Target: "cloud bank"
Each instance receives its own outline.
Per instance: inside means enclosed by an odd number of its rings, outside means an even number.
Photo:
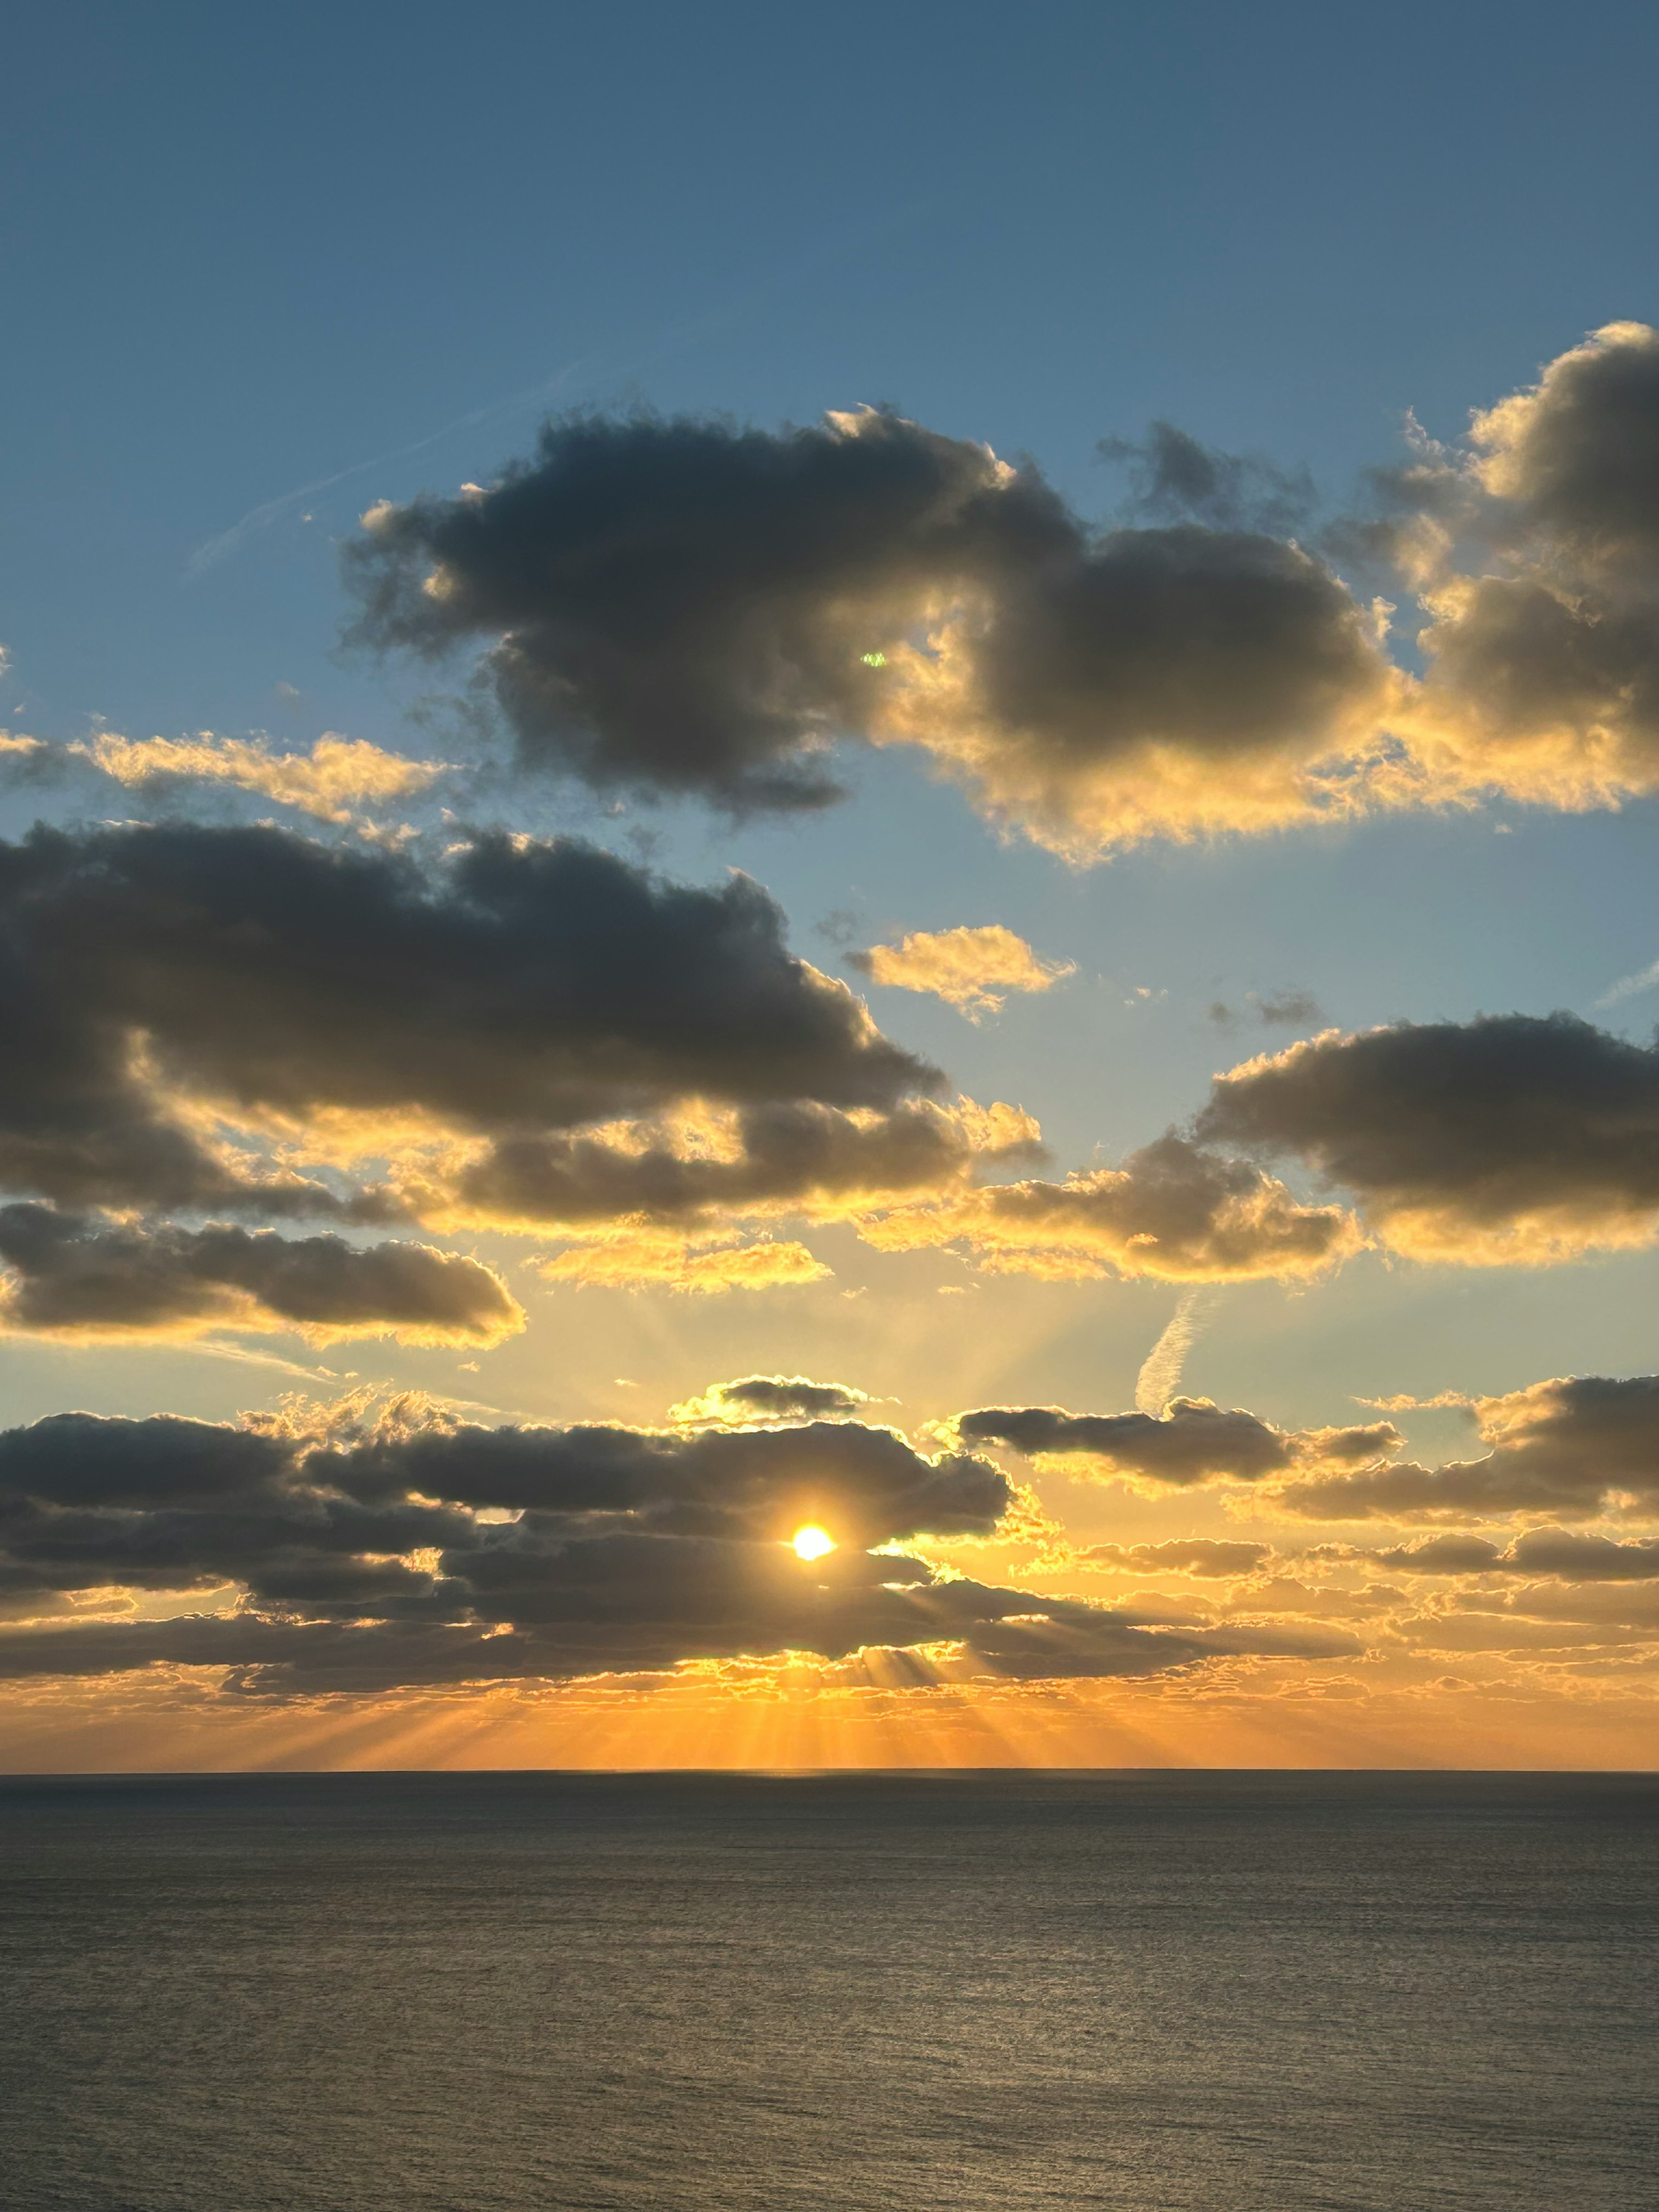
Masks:
[[[15,1679],[184,1666],[228,1669],[227,1687],[270,1695],[660,1669],[692,1659],[804,1651],[836,1658],[863,1648],[951,1647],[971,1670],[1018,1676],[1158,1674],[1225,1652],[1343,1649],[1299,1631],[1173,1632],[1102,1608],[944,1576],[900,1547],[920,1534],[988,1534],[1012,1500],[1009,1484],[991,1463],[962,1453],[924,1459],[892,1432],[849,1423],[687,1433],[614,1428],[483,1429],[394,1421],[376,1433],[323,1437],[160,1418],[137,1422],[70,1413],[0,1435],[0,1596],[16,1625],[0,1632],[0,1676]],[[240,1592],[228,1607],[164,1620],[63,1620],[64,1593],[95,1610],[125,1591],[225,1593]],[[787,1539],[805,1521],[829,1530],[837,1548],[809,1564]]]

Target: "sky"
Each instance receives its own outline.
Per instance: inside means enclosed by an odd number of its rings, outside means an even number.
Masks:
[[[1650,1765],[1659,1681],[1659,387],[1650,11],[1402,6],[1381,21],[1313,7],[571,7],[206,9],[45,10],[9,27],[0,508],[0,1765]]]

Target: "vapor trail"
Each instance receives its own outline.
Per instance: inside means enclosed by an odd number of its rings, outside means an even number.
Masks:
[[[1159,1416],[1179,1388],[1186,1357],[1203,1323],[1211,1293],[1205,1286],[1194,1285],[1182,1291],[1170,1319],[1139,1371],[1134,1401],[1138,1412],[1154,1417]]]
[[[551,400],[584,364],[578,360],[535,386],[473,410],[416,441],[305,484],[251,509],[236,522],[198,547],[185,563],[187,575],[200,576],[236,551],[246,540],[304,499],[379,466],[414,454],[448,437],[508,413]]]
[[[669,325],[631,360],[608,362],[602,352],[575,358],[541,383],[465,413],[410,443],[359,462],[254,507],[234,523],[197,548],[185,562],[185,574],[197,579],[239,550],[245,542],[303,500],[389,462],[407,458],[452,436],[526,408],[544,406],[560,395],[630,378],[687,351],[763,311],[768,302],[799,285],[815,270],[867,247],[873,241],[930,217],[947,205],[945,194],[924,194],[882,217],[821,241],[785,279],[750,288],[730,301]]]

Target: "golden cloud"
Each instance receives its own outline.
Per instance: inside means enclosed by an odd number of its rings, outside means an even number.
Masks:
[[[228,784],[332,823],[348,823],[362,806],[386,804],[418,793],[448,770],[448,763],[414,760],[386,751],[367,741],[325,732],[307,752],[279,753],[260,741],[218,737],[206,732],[194,738],[133,739],[106,732],[72,748],[122,785],[137,788],[174,779]]]
[[[908,933],[897,945],[877,945],[851,956],[852,963],[877,984],[935,994],[973,1019],[1000,1009],[1008,993],[1043,993],[1077,970],[1074,961],[1045,960],[1028,943],[1001,924]]]
[[[1188,1282],[1305,1278],[1321,1273],[1360,1249],[1364,1240],[1352,1216],[1340,1207],[1304,1206],[1282,1184],[1246,1163],[1219,1158],[1170,1134],[1130,1157],[1122,1168],[1073,1174],[1062,1182],[1024,1181],[965,1191],[930,1204],[897,1207],[857,1221],[860,1237],[886,1252],[961,1245],[987,1272],[1024,1273],[1050,1280],[1088,1280],[1111,1273]]]
[[[715,1296],[735,1290],[762,1291],[827,1280],[832,1271],[797,1241],[744,1240],[740,1232],[722,1231],[689,1236],[665,1230],[635,1227],[605,1231],[535,1266],[543,1280],[587,1288],[655,1289]]]

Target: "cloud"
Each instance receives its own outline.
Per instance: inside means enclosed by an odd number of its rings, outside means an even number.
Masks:
[[[1277,536],[1289,535],[1308,521],[1316,503],[1314,487],[1308,470],[1285,471],[1262,456],[1235,456],[1206,447],[1169,422],[1154,421],[1145,441],[1138,443],[1115,438],[1101,440],[1097,449],[1104,460],[1127,469],[1131,487],[1127,511],[1133,519],[1160,523],[1195,522],[1217,530],[1260,532]]]
[[[1206,1292],[1201,1285],[1185,1290],[1177,1300],[1175,1310],[1138,1373],[1135,1394],[1136,1410],[1153,1417],[1162,1413],[1178,1390],[1186,1358],[1205,1322]]]
[[[1109,1544],[1091,1545],[1076,1554],[1079,1561],[1090,1565],[1141,1573],[1176,1572],[1200,1578],[1224,1578],[1252,1574],[1270,1557],[1269,1547],[1262,1544],[1193,1537],[1126,1547]]]
[[[917,1189],[930,1193],[966,1183],[975,1171],[1041,1154],[1037,1125],[1018,1109],[960,1099],[947,1109],[926,1099],[902,1102],[884,1111],[842,1109],[811,1101],[790,1101],[681,1118],[672,1127],[640,1123],[602,1134],[501,1139],[456,1176],[447,1193],[425,1201],[459,1219],[514,1227],[562,1226],[630,1218],[644,1224],[693,1224],[785,1211],[841,1220]]]
[[[1289,1513],[1328,1521],[1443,1522],[1504,1518],[1516,1514],[1562,1515],[1582,1520],[1610,1510],[1659,1510],[1659,1376],[1618,1379],[1597,1377],[1552,1378],[1513,1393],[1473,1401],[1480,1438],[1492,1448],[1484,1457],[1429,1468],[1406,1462],[1288,1484],[1277,1494],[1277,1504]]]
[[[1264,997],[1254,992],[1245,993],[1243,1008],[1236,1009],[1220,1000],[1212,1003],[1207,1011],[1209,1019],[1224,1030],[1231,1028],[1245,1015],[1266,1027],[1284,1026],[1305,1027],[1323,1018],[1318,1003],[1310,993],[1298,988],[1286,988]]]
[[[1659,986],[1659,962],[1655,962],[1644,969],[1618,980],[1593,1002],[1598,1011],[1607,1009],[1632,997],[1642,995]]]
[[[1155,1674],[1240,1652],[1296,1654],[1353,1647],[1294,1629],[1173,1630],[1100,1607],[941,1575],[896,1547],[917,1534],[988,1534],[1013,1499],[1006,1480],[988,1461],[955,1453],[926,1459],[891,1432],[845,1422],[690,1434],[614,1427],[485,1430],[456,1424],[230,1427],[164,1416],[136,1421],[69,1413],[0,1435],[0,1570],[10,1610],[33,1603],[33,1625],[0,1631],[0,1676],[15,1679],[169,1666],[222,1668],[230,1690],[267,1694],[564,1676],[794,1650],[837,1658],[864,1647],[941,1651],[958,1672],[1040,1677]],[[240,1589],[234,1610],[143,1621],[62,1622],[65,1591],[216,1591]],[[787,1536],[807,1519],[830,1531],[837,1548],[811,1564],[798,1558]]]
[[[844,1383],[818,1383],[806,1377],[758,1375],[709,1385],[704,1392],[671,1408],[670,1419],[678,1425],[747,1425],[802,1419],[819,1420],[857,1414],[868,1401],[866,1394]]]
[[[334,1115],[336,1126],[401,1116],[504,1140],[702,1098],[736,1107],[806,1099],[837,1108],[883,1109],[939,1081],[935,1070],[882,1038],[850,990],[787,954],[780,909],[745,878],[708,891],[670,884],[590,846],[486,836],[461,845],[436,866],[404,853],[326,846],[270,828],[226,829],[177,824],[65,833],[39,828],[19,846],[0,846],[0,1006],[13,1046],[0,1077],[0,1186],[66,1204],[325,1213],[349,1206],[329,1186],[237,1158],[204,1127],[204,1109],[228,1121]]]
[[[1259,1154],[1292,1156],[1358,1197],[1366,1219],[1390,1246],[1415,1258],[1474,1265],[1545,1263],[1598,1247],[1647,1245],[1659,1231],[1659,1049],[1635,1045],[1560,1012],[1545,1018],[1510,1014],[1462,1024],[1400,1024],[1346,1036],[1334,1031],[1247,1063],[1220,1078],[1194,1127],[1202,1139]]]
[[[972,1019],[1000,1011],[1009,992],[1042,993],[1076,971],[1075,962],[1044,960],[1024,940],[1000,924],[907,934],[897,946],[878,945],[848,955],[849,963],[877,984],[936,994]]]
[[[356,641],[436,657],[472,639],[486,643],[485,674],[526,754],[603,787],[698,793],[733,806],[816,807],[838,796],[826,750],[842,734],[919,745],[993,817],[1078,859],[1151,835],[1184,837],[1313,818],[1352,804],[1343,789],[1401,686],[1381,653],[1377,622],[1311,552],[1259,529],[1194,522],[1091,532],[1030,466],[1012,470],[980,446],[941,436],[889,412],[867,410],[775,434],[694,419],[576,417],[547,426],[535,454],[484,490],[373,509],[345,559],[362,605]],[[1243,513],[1218,460],[1206,514]]]
[[[1659,1580],[1659,1540],[1626,1542],[1552,1528],[1528,1528],[1504,1549],[1486,1540],[1473,1535],[1442,1535],[1379,1553],[1380,1563],[1399,1571],[1432,1575],[1496,1574],[1551,1578],[1575,1583]]]
[[[1522,801],[1566,808],[1600,807],[1659,787],[1659,332],[1638,322],[1610,323],[1545,367],[1537,384],[1474,416],[1466,445],[1451,449],[1416,434],[1417,454],[1405,469],[1378,472],[1379,514],[1348,540],[1385,555],[1419,593],[1429,621],[1417,640],[1428,661],[1427,678],[1401,723],[1424,797],[1434,800],[1498,790]]]
[[[402,1242],[357,1249],[333,1234],[295,1240],[221,1224],[194,1230],[169,1226],[140,1227],[24,1203],[0,1206],[0,1329],[78,1339],[188,1336],[206,1328],[295,1329],[316,1344],[356,1336],[393,1335],[407,1344],[493,1346],[524,1327],[525,1313],[495,1272],[476,1260]]]
[[[1024,1680],[1156,1676],[1237,1656],[1314,1659],[1357,1656],[1360,1645],[1343,1631],[1273,1625],[1181,1630],[1148,1625],[1110,1609],[962,1580],[818,1590],[805,1602],[781,1547],[769,1546],[726,1560],[731,1579],[720,1588],[702,1582],[710,1618],[636,1620],[605,1602],[601,1569],[646,1565],[613,1550],[610,1560],[583,1559],[595,1582],[566,1598],[558,1618],[501,1629],[406,1619],[380,1620],[356,1619],[281,1620],[248,1614],[185,1616],[164,1621],[78,1623],[0,1629],[0,1680],[104,1675],[155,1667],[222,1668],[230,1693],[271,1697],[368,1692],[398,1687],[565,1679],[604,1673],[657,1671],[691,1660],[811,1652],[829,1658],[900,1650],[933,1659],[950,1679],[991,1676]],[[675,1586],[659,1573],[649,1590],[659,1608],[677,1601]],[[378,1591],[364,1578],[362,1597],[382,1597],[393,1577],[381,1577]]]
[[[1121,1169],[1075,1173],[1060,1182],[1030,1181],[987,1186],[922,1206],[902,1206],[859,1221],[860,1235],[884,1251],[961,1245],[988,1271],[1026,1273],[1053,1280],[1090,1279],[1108,1273],[1195,1282],[1308,1277],[1322,1272],[1358,1249],[1362,1240],[1350,1216],[1337,1206],[1305,1206],[1284,1186],[1245,1161],[1218,1157],[1170,1133],[1130,1156]]]
[[[1158,1488],[1187,1488],[1221,1480],[1254,1484],[1308,1463],[1327,1466],[1377,1457],[1398,1447],[1400,1433],[1388,1422],[1347,1429],[1284,1431],[1245,1410],[1224,1409],[1207,1399],[1176,1398],[1157,1417],[1139,1412],[1082,1416],[1051,1407],[988,1408],[959,1413],[951,1425],[965,1445],[1001,1443],[1036,1459],[1079,1457],[1088,1463],[1083,1471],[1100,1480],[1120,1476]]]
[[[1103,531],[1079,520],[1037,472],[884,411],[867,410],[773,434],[709,420],[586,416],[549,425],[534,455],[489,487],[372,510],[347,556],[362,642],[433,656],[471,642],[525,753],[604,787],[699,793],[733,806],[819,806],[838,795],[829,754],[839,738],[920,745],[989,818],[1080,861],[1152,836],[1182,839],[1504,794],[1527,803],[1583,809],[1659,788],[1659,331],[1620,321],[1547,365],[1537,384],[1474,416],[1467,441],[1443,447],[1414,428],[1406,465],[1372,472],[1374,511],[1333,526],[1319,543],[1347,567],[1389,568],[1421,603],[1421,681],[1387,658],[1388,603],[1362,605],[1321,552],[1297,540],[1314,506],[1307,474],[1207,449],[1169,423],[1102,449],[1131,477],[1124,518]]]
[[[804,1285],[828,1279],[832,1271],[799,1241],[766,1237],[747,1241],[741,1231],[708,1231],[689,1235],[634,1225],[597,1232],[536,1266],[543,1279],[583,1288],[634,1290],[655,1288],[699,1295],[720,1295],[734,1290],[763,1291]]]
[[[348,823],[365,805],[385,805],[418,795],[450,769],[447,763],[414,760],[386,751],[366,741],[325,732],[307,751],[276,752],[263,741],[223,738],[204,732],[191,738],[135,740],[105,732],[70,749],[127,787],[149,792],[190,781],[231,785],[330,823]]]
[[[534,456],[482,493],[372,510],[346,566],[363,599],[356,639],[435,656],[468,637],[494,638],[489,676],[527,756],[550,761],[598,787],[699,792],[737,805],[813,806],[837,795],[822,749],[842,727],[860,726],[884,681],[881,648],[899,642],[983,532],[978,512],[1011,477],[984,448],[933,434],[889,414],[867,412],[775,436],[712,422],[578,416],[547,426]]]

